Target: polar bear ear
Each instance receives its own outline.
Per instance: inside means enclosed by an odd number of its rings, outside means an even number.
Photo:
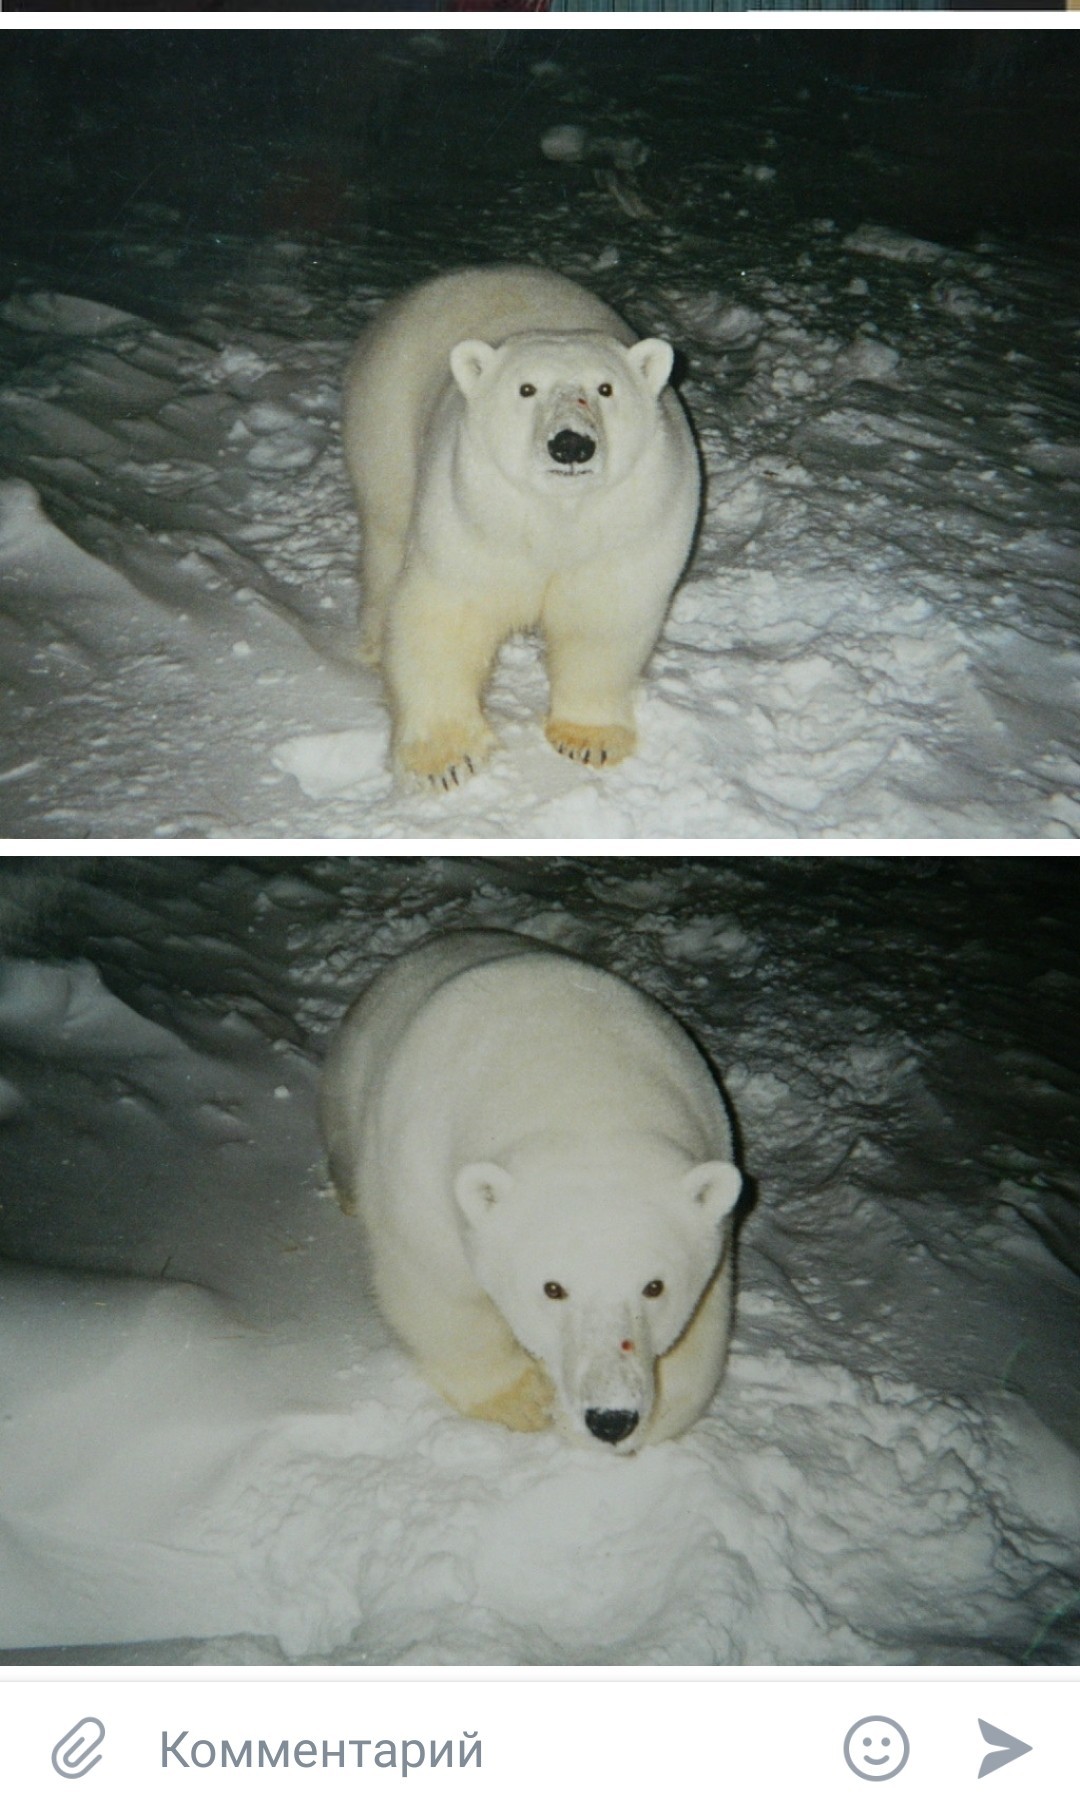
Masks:
[[[493,1210],[505,1202],[513,1188],[513,1180],[510,1174],[495,1164],[487,1162],[466,1164],[459,1172],[454,1182],[454,1196],[467,1223],[474,1229]]]
[[[674,349],[666,342],[656,338],[649,338],[639,342],[627,350],[626,356],[631,368],[654,396],[658,396],[669,380],[674,360]]]
[[[695,1206],[700,1206],[719,1226],[733,1211],[742,1191],[743,1179],[737,1167],[727,1161],[715,1161],[696,1166],[682,1179],[682,1188]]]
[[[485,342],[478,340],[466,340],[459,343],[451,350],[449,363],[453,377],[464,395],[469,396],[490,366],[495,356],[495,349]]]

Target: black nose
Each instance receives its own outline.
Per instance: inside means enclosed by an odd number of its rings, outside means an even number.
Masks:
[[[592,1434],[600,1440],[612,1444],[617,1443],[632,1432],[638,1423],[638,1413],[633,1411],[592,1408],[585,1412],[585,1423]]]
[[[561,464],[583,464],[591,458],[596,448],[596,441],[569,428],[560,431],[548,441],[548,452],[555,461]]]

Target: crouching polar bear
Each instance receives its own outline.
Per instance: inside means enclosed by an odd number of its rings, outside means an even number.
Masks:
[[[342,434],[362,525],[363,654],[383,670],[393,720],[393,754],[399,770],[450,790],[478,768],[495,742],[482,710],[482,694],[498,648],[513,631],[540,626],[545,640],[551,700],[545,735],[569,758],[592,765],[618,762],[635,749],[634,690],[688,556],[699,507],[700,478],[697,451],[683,407],[668,385],[674,353],[661,339],[639,339],[609,307],[571,281],[539,268],[507,266],[457,272],[426,283],[388,306],[360,340],[346,378]]]
[[[571,1441],[599,1440],[625,1453],[683,1432],[709,1404],[725,1363],[732,1301],[731,1216],[741,1189],[725,1102],[704,1058],[672,1016],[636,988],[567,955],[513,934],[465,933],[436,939],[393,963],[350,1011],[332,1045],[323,1077],[320,1109],[331,1174],[344,1209],[361,1215],[368,1233],[375,1288],[384,1315],[430,1382],[461,1412],[527,1431],[554,1424]]]

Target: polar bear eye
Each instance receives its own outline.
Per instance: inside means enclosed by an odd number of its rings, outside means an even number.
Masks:
[[[613,385],[609,382],[605,381],[598,386],[598,393],[601,397],[610,398],[613,394]]]
[[[650,1298],[658,1298],[664,1292],[664,1282],[659,1279],[655,1279],[647,1283],[643,1290],[643,1296]]]
[[[557,1300],[565,1299],[568,1295],[566,1289],[558,1281],[550,1280],[544,1283],[544,1292],[550,1299]]]
[[[536,386],[531,383],[527,382],[521,384],[519,388],[519,395],[526,399],[536,395]]]

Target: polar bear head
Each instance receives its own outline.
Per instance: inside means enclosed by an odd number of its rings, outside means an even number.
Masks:
[[[674,350],[664,341],[648,338],[628,347],[601,333],[550,332],[513,335],[497,348],[479,340],[463,340],[450,352],[451,373],[465,401],[467,433],[471,444],[515,486],[572,495],[599,483],[615,484],[629,472],[657,434],[658,402],[671,373]]]
[[[743,1186],[740,1172],[726,1159],[691,1166],[676,1154],[615,1161],[532,1153],[511,1155],[506,1166],[485,1161],[464,1165],[453,1182],[471,1268],[523,1348],[546,1366],[556,1392],[556,1421],[570,1439],[588,1444],[595,1438],[629,1454],[640,1446],[655,1405],[657,1361],[680,1339],[717,1270],[726,1263],[730,1217]]]

